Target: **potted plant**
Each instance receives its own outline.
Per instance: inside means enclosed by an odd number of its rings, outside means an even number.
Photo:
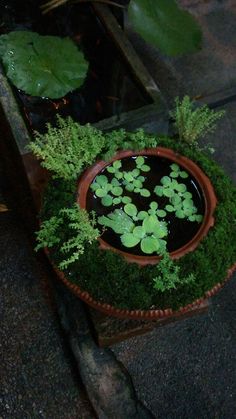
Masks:
[[[131,134],[121,130],[104,134],[89,125],[81,126],[70,119],[66,120],[59,118],[57,128],[49,126],[46,135],[38,134],[30,146],[34,154],[42,160],[42,165],[54,173],[45,194],[41,215],[41,226],[37,236],[38,243],[37,248],[47,248],[47,252],[63,282],[86,302],[101,311],[121,317],[150,318],[169,315],[176,310],[180,313],[198,304],[221,287],[236,259],[236,232],[233,224],[236,208],[236,190],[222,170],[198,145],[197,140],[200,135],[212,130],[222,113],[210,111],[206,106],[194,110],[190,99],[186,96],[181,103],[177,99],[175,112],[171,112],[178,130],[178,138],[158,138],[146,134],[141,130]]]

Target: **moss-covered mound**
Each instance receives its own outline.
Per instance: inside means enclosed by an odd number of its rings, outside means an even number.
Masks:
[[[67,278],[91,295],[95,299],[120,308],[130,309],[171,308],[176,309],[193,301],[201,296],[219,282],[224,281],[228,269],[236,262],[236,190],[231,181],[217,164],[205,154],[192,148],[188,148],[186,144],[167,138],[159,139],[158,145],[171,148],[196,162],[211,180],[214,187],[218,202],[215,214],[215,224],[194,252],[189,253],[177,261],[182,276],[186,276],[191,273],[195,273],[195,281],[184,285],[179,284],[178,289],[160,292],[153,288],[153,279],[157,274],[157,266],[148,266],[141,268],[135,264],[129,264],[120,256],[110,251],[103,251],[98,248],[98,242],[86,246],[84,254],[65,271]],[[52,215],[56,215],[59,209],[74,203],[76,197],[71,191],[77,187],[70,182],[57,181],[49,185],[45,199],[45,203],[42,213],[42,218],[46,219]],[[62,257],[58,249],[54,248],[51,253],[53,261],[60,263]],[[60,236],[61,242],[68,238],[68,230],[64,224],[60,230]]]

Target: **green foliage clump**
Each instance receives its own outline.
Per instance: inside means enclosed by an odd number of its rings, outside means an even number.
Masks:
[[[134,133],[127,133],[122,129],[105,134],[88,124],[83,126],[76,122],[70,117],[64,119],[58,115],[57,120],[57,126],[53,127],[49,122],[47,125],[47,132],[44,134],[36,133],[34,141],[30,142],[29,149],[33,152],[35,156],[41,160],[41,165],[52,172],[54,177],[66,180],[76,180],[83,170],[95,162],[97,158],[108,160],[119,150],[141,150],[150,147],[155,147],[158,141],[154,137],[145,135],[143,130],[139,130]]]
[[[54,177],[61,178],[66,180],[77,179],[78,175],[88,166],[92,164],[104,146],[105,141],[102,132],[94,128],[89,124],[82,126],[74,121],[70,118],[64,119],[59,116],[57,119],[58,123],[57,127],[53,127],[49,124],[46,125],[48,129],[46,134],[42,134],[36,133],[35,141],[31,142],[29,147],[36,157],[42,160],[42,166],[53,172]]]
[[[167,252],[164,252],[163,256],[157,267],[158,275],[153,279],[154,283],[154,288],[160,292],[164,292],[168,290],[176,289],[177,286],[180,285],[188,284],[195,281],[195,274],[191,273],[185,277],[180,277],[180,267],[174,263],[170,256]]]
[[[190,100],[189,96],[185,96],[181,102],[179,98],[176,98],[175,102],[176,106],[174,110],[170,112],[170,116],[175,119],[174,125],[177,130],[180,140],[185,142],[192,146],[197,147],[199,139],[205,137],[209,132],[213,132],[216,127],[216,121],[222,117],[225,113],[225,111],[214,111],[209,109],[207,105],[194,109],[194,103]]]
[[[89,215],[86,210],[82,209],[75,203],[71,208],[62,208],[57,215],[53,215],[50,219],[44,221],[41,226],[40,230],[37,234],[37,239],[38,243],[35,250],[46,247],[49,248],[59,244],[58,249],[62,256],[59,266],[60,269],[65,269],[72,263],[79,259],[80,255],[84,253],[84,247],[86,243],[90,244],[98,238],[100,234],[99,230],[95,228],[96,222],[95,217],[93,213]],[[61,233],[61,232],[65,223],[68,231],[64,236],[62,241]],[[65,255],[69,256],[64,260]]]
[[[153,148],[157,146],[158,142],[157,138],[151,135],[146,135],[143,129],[139,129],[135,132],[131,133],[127,132],[123,129],[120,129],[109,132],[105,134],[105,145],[104,150],[102,157],[106,160],[110,160],[118,150],[129,150],[138,151],[143,150],[147,148]]]

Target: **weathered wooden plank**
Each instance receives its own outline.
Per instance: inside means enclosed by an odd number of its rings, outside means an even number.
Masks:
[[[170,323],[186,319],[196,315],[199,315],[206,312],[209,308],[210,300],[206,300],[198,306],[184,313],[178,314],[174,314],[166,318],[154,320],[127,320],[110,317],[96,311],[96,310],[89,308],[89,313],[91,317],[97,342],[100,347],[110,346],[123,341],[132,337],[144,334],[158,327],[162,327]]]
[[[168,134],[168,116],[167,112],[159,110],[155,102],[154,104],[146,105],[142,107],[128,112],[122,113],[118,116],[114,116],[100,121],[94,124],[95,127],[102,130],[107,131],[120,128],[124,128],[128,131],[132,131],[140,127],[146,130],[145,131],[149,133],[160,134]]]
[[[125,60],[128,64],[134,76],[141,86],[152,100],[158,103],[161,109],[166,108],[166,104],[158,86],[150,74],[145,66],[140,59],[135,50],[110,10],[109,7],[103,4],[93,3],[93,6],[97,15],[98,15],[109,34],[123,55]]]
[[[15,98],[11,87],[5,75],[4,76],[4,71],[0,63],[0,103],[2,107],[6,121],[7,121],[10,127],[20,155],[23,155],[28,152],[27,147],[30,140],[30,135],[20,111],[17,102]]]

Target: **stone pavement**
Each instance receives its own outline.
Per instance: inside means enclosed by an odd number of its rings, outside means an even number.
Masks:
[[[0,308],[1,327],[0,350],[0,419],[65,418],[71,419],[80,418],[89,419],[95,417],[76,370],[69,346],[66,341],[59,324],[57,315],[45,277],[45,273],[37,262],[30,242],[15,209],[16,204],[11,199],[9,195],[9,185],[0,160],[0,202],[8,207],[10,211],[0,212],[0,285],[1,289]]]

